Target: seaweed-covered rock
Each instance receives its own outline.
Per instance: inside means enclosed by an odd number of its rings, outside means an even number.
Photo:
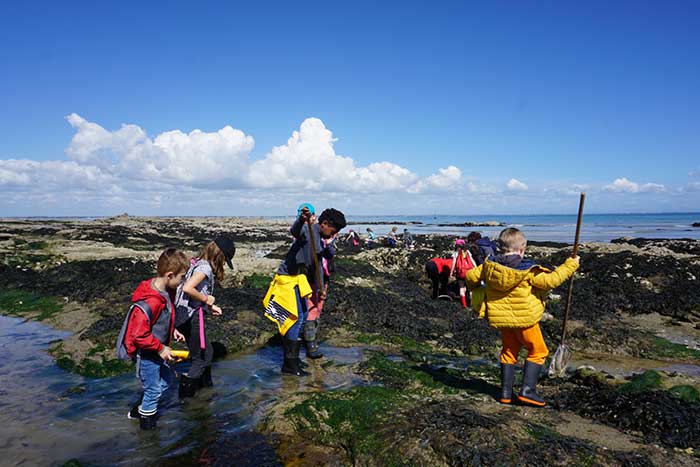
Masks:
[[[685,448],[700,448],[700,404],[686,402],[670,392],[654,389],[656,386],[649,376],[638,381],[632,386],[624,385],[617,388],[609,385],[597,378],[577,373],[570,381],[559,387],[559,391],[552,397],[552,406],[558,410],[572,410],[585,417],[591,418],[615,427],[629,433],[641,433],[647,442],[659,442],[670,447]]]

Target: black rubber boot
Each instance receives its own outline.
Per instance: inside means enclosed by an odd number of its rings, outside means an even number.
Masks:
[[[306,349],[306,354],[308,358],[315,359],[322,358],[323,354],[319,350],[319,345],[317,341],[317,334],[319,327],[320,323],[318,319],[316,320],[308,321],[305,323],[304,332],[305,345]]]
[[[179,394],[179,398],[182,399],[194,396],[199,386],[200,378],[190,378],[184,374],[180,376]]]
[[[518,397],[518,400],[523,403],[534,406],[541,407],[545,406],[545,401],[537,394],[536,389],[537,384],[542,366],[527,360],[526,361],[524,368],[523,382],[521,391]]]
[[[319,350],[319,343],[315,340],[311,341],[307,340],[305,341],[306,353],[307,357],[313,359],[318,359],[323,357],[323,354]]]
[[[138,402],[137,401],[135,405],[133,405],[127,414],[127,418],[135,420],[140,418],[140,415],[138,410],[141,403],[143,399],[143,394],[141,394],[141,395]]]
[[[514,364],[507,364],[501,363],[501,384],[502,390],[499,402],[505,404],[510,404],[512,401],[512,392],[514,381],[516,368]]]
[[[140,428],[143,430],[151,430],[155,428],[156,426],[156,416],[155,414],[147,416],[141,415],[140,416]]]
[[[283,343],[284,355],[283,364],[281,369],[282,373],[290,374],[298,376],[305,376],[309,374],[302,370],[299,366],[300,359],[299,361],[300,342],[296,340],[291,340],[284,338]]]
[[[206,366],[202,374],[199,379],[199,388],[212,387],[213,383],[211,373],[211,366]]]

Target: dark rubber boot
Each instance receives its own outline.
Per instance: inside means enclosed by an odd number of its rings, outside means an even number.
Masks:
[[[179,398],[182,399],[192,397],[195,395],[199,385],[200,379],[198,378],[190,378],[183,374],[181,376],[179,388]]]
[[[536,389],[537,384],[542,366],[527,360],[526,361],[524,368],[523,382],[521,391],[518,397],[518,400],[523,403],[534,406],[541,407],[545,406],[545,401],[537,394]]]
[[[284,357],[283,364],[281,369],[282,373],[290,374],[298,376],[305,376],[309,374],[302,370],[299,366],[300,359],[299,361],[300,341],[286,339],[283,339]]]
[[[516,368],[514,364],[507,364],[501,363],[501,374],[502,392],[500,397],[499,402],[503,404],[510,404],[512,401],[512,392],[514,381]]]
[[[305,322],[304,335],[306,350],[306,354],[308,358],[315,359],[322,358],[323,354],[319,350],[319,345],[317,341],[317,335],[320,324],[320,322],[317,318],[317,320],[313,320]]]
[[[306,354],[308,358],[315,359],[323,358],[323,354],[319,350],[319,343],[315,340],[311,341],[307,340],[305,343],[306,349]]]
[[[130,410],[127,414],[127,418],[130,419],[135,420],[140,418],[140,415],[138,410],[141,403],[143,399],[143,394],[139,397],[139,401],[132,406]]]
[[[155,428],[156,426],[156,414],[148,416],[141,415],[140,418],[140,428],[143,430],[151,430]]]
[[[199,379],[199,388],[212,387],[213,383],[211,373],[211,366],[206,366],[202,374]]]

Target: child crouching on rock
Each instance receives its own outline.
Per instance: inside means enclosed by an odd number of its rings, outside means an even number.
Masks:
[[[181,375],[179,394],[180,398],[193,397],[199,388],[212,386],[211,366],[213,357],[213,347],[207,336],[205,322],[205,317],[210,309],[213,315],[221,315],[223,310],[215,304],[215,298],[213,294],[215,281],[221,282],[224,277],[224,265],[228,264],[229,268],[233,269],[232,259],[235,254],[235,244],[229,237],[219,236],[213,241],[207,244],[197,258],[192,258],[184,283],[178,291],[177,300],[177,329],[175,333],[176,338],[181,337],[186,340],[189,351],[191,365],[187,375]]]
[[[466,277],[469,288],[475,290],[482,280],[485,284],[485,297],[483,301],[475,299],[479,294],[475,294],[474,309],[478,311],[480,316],[486,315],[491,325],[501,331],[502,349],[500,356],[502,388],[500,403],[511,404],[516,362],[520,348],[525,347],[528,353],[524,368],[523,383],[518,399],[523,403],[540,407],[545,405],[545,401],[537,394],[536,387],[542,366],[548,354],[548,350],[542,336],[539,323],[545,308],[545,300],[550,290],[560,285],[570,277],[579,266],[579,257],[569,258],[552,272],[524,257],[527,242],[523,233],[515,228],[507,228],[500,233],[499,242],[501,254],[468,272]]]
[[[139,419],[141,428],[145,430],[153,429],[156,425],[156,416],[160,397],[174,380],[174,374],[166,362],[173,360],[169,344],[174,328],[175,309],[173,305],[176,291],[188,267],[188,261],[184,253],[173,248],[168,248],[160,256],[157,262],[157,277],[141,282],[133,294],[131,307],[123,325],[117,344],[117,355],[121,358],[136,358],[137,372],[143,387],[143,392],[140,402],[133,407],[126,416],[131,419]]]

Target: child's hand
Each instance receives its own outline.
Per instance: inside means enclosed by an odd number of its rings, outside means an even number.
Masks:
[[[209,295],[208,294],[206,303],[209,307],[210,306],[214,305],[215,301],[215,297],[213,295]]]
[[[215,305],[211,307],[213,315],[218,316],[222,315],[222,309],[219,307]]]
[[[167,346],[163,346],[163,347],[159,353],[160,357],[164,360],[170,362],[168,361],[173,361],[175,358],[172,354],[171,348]]]
[[[579,264],[580,266],[580,256],[576,255],[578,256],[572,257],[572,258],[578,266]]]
[[[173,333],[173,337],[175,341],[180,342],[185,342],[185,336],[176,329],[175,329]]]

